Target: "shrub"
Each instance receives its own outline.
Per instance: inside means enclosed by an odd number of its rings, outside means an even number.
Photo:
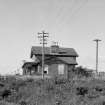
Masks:
[[[11,91],[9,90],[4,90],[1,95],[3,99],[9,97],[7,96],[11,95]]]
[[[26,101],[22,100],[24,101],[20,101],[19,104],[20,105],[28,105]]]
[[[96,91],[101,92],[103,91],[102,87],[96,86],[95,89]]]
[[[0,82],[0,87],[4,87],[5,86],[4,83]]]
[[[63,84],[67,82],[68,80],[62,77],[55,77],[54,80],[55,84]]]
[[[87,68],[84,68],[81,66],[77,67],[74,69],[75,74],[79,75],[80,76],[90,77],[92,74],[85,69]]]
[[[86,87],[78,87],[76,88],[77,92],[77,95],[82,95],[83,96],[88,93],[88,88]]]
[[[103,100],[102,105],[105,105],[105,101],[104,102]]]
[[[29,78],[25,81],[28,82],[34,82],[34,79],[33,78]]]

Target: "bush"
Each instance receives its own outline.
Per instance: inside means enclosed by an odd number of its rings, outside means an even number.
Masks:
[[[5,86],[4,83],[0,82],[0,87],[4,87]]]
[[[87,68],[84,68],[81,66],[77,67],[74,69],[74,71],[76,75],[88,77],[92,76],[91,72],[89,72],[85,69]]]
[[[101,92],[103,91],[102,87],[96,86],[95,89],[96,91]]]
[[[55,77],[54,80],[55,84],[63,84],[67,82],[68,80],[66,78],[60,77]]]
[[[20,104],[18,105],[28,105],[26,101],[22,101],[18,103]]]
[[[29,78],[25,81],[28,82],[34,82],[34,79],[33,78]]]
[[[105,105],[105,101],[104,102],[103,100],[102,105]]]
[[[80,95],[85,96],[83,95],[88,94],[88,88],[86,87],[78,87],[76,88],[77,92],[77,95]]]
[[[11,90],[4,90],[1,95],[3,99],[9,97],[7,96],[11,95]]]

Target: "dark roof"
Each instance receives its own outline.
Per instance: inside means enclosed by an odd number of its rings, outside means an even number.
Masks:
[[[75,65],[73,64],[77,65],[76,59],[75,61],[73,58],[69,57],[56,57],[59,59],[64,62],[68,64],[72,64]]]
[[[33,65],[34,66],[38,64],[38,62],[25,62],[22,66],[22,68],[27,67],[25,66],[29,67]]]
[[[59,52],[57,53],[51,53],[51,47],[45,47],[45,55],[57,55],[70,56],[74,56],[78,57],[78,55],[76,51],[72,48],[65,48],[61,47],[59,48]],[[42,47],[40,46],[33,46],[31,49],[31,58],[32,56],[33,55],[41,55],[42,53]]]
[[[72,57],[50,57],[49,59],[45,59],[45,63],[53,62],[56,63],[59,61],[60,61],[66,64],[77,65],[77,64],[76,60]]]

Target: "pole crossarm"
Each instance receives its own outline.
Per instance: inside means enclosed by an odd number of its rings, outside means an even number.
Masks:
[[[49,33],[47,33],[44,31],[40,32],[42,33],[38,32],[38,35],[42,35],[41,34],[45,37],[49,37],[44,35],[47,35],[45,34],[49,35]]]
[[[92,40],[97,42],[102,40],[99,39],[94,39],[96,40]]]

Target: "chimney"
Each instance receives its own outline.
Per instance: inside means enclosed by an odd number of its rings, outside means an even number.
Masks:
[[[53,42],[53,44],[51,46],[51,53],[59,53],[59,49],[58,42]]]

